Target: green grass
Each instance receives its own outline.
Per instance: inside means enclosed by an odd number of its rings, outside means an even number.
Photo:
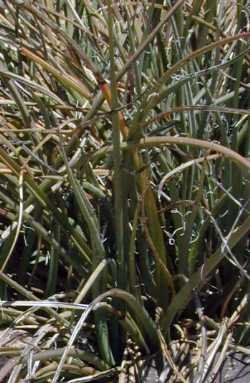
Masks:
[[[41,382],[69,381],[82,376],[114,377],[149,357],[162,356],[171,366],[172,376],[189,383],[193,374],[201,382],[208,382],[219,366],[214,363],[214,353],[219,350],[222,362],[228,350],[244,350],[249,344],[249,247],[250,144],[248,71],[250,56],[247,2],[202,1],[148,2],[48,1],[2,1],[0,16],[0,262],[1,300],[9,302],[1,306],[2,340],[0,354],[15,358],[19,367],[0,370],[0,380],[10,378],[12,383],[28,378]],[[9,344],[8,335],[16,327],[32,340],[17,347]],[[39,362],[29,376],[28,359],[31,351]],[[190,363],[181,364],[180,352],[193,358]],[[208,370],[196,359],[201,354],[208,362]],[[175,351],[176,343],[182,351]]]

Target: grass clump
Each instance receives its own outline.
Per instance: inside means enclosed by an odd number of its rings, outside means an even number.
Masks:
[[[228,352],[235,350],[246,352],[249,341],[249,217],[250,167],[249,90],[248,77],[250,35],[247,2],[199,1],[132,2],[90,1],[13,1],[0,2],[0,218],[0,268],[2,311],[1,354],[9,359],[7,366],[0,370],[0,378],[15,382],[25,379],[44,382],[126,379],[129,373],[143,375],[145,363],[152,357],[157,357],[158,369],[166,375],[165,380],[188,382],[209,382],[218,371]],[[25,341],[11,343],[10,336],[18,330]],[[164,362],[169,365],[169,376],[163,368]]]

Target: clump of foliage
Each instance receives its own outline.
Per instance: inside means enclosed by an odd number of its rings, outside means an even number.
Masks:
[[[0,378],[15,382],[25,379],[42,382],[103,380],[118,377],[124,381],[129,372],[142,374],[149,358],[156,356],[159,369],[168,381],[211,382],[230,349],[244,351],[249,342],[248,320],[249,296],[250,162],[249,89],[249,6],[247,1],[230,2],[213,0],[140,2],[59,0],[25,1],[0,1],[0,230],[1,322],[0,353],[9,357],[8,365],[0,370]],[[12,343],[9,338],[18,329],[24,340]]]

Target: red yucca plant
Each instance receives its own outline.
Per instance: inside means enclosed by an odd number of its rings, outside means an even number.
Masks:
[[[163,370],[162,381],[210,382],[218,372],[229,349],[244,352],[249,342],[248,320],[249,254],[250,131],[249,126],[249,15],[247,2],[199,1],[132,2],[90,1],[13,1],[0,1],[0,236],[0,267],[3,333],[1,347],[10,346],[9,334],[19,326],[26,341],[14,350],[15,356],[0,371],[0,380],[19,381],[27,379],[57,383],[61,378],[70,382],[125,378],[131,370],[136,377],[136,367],[140,366],[140,379],[146,379],[144,366],[149,357],[157,357],[157,368],[161,371],[165,362],[170,368]],[[13,351],[7,347],[4,352],[10,359]]]

